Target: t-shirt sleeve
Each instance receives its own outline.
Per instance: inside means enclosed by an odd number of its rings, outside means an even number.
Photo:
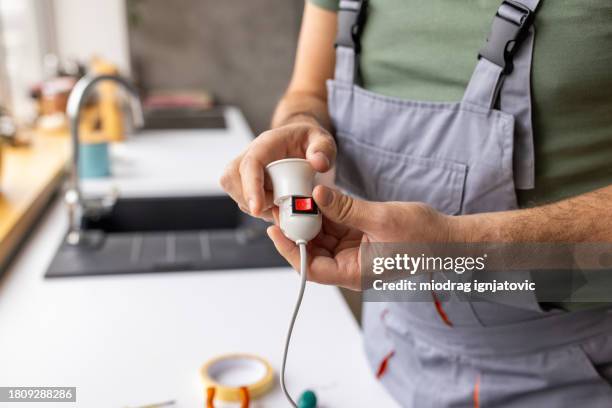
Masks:
[[[309,2],[310,3],[325,9],[332,11],[336,11],[338,10],[339,0],[308,0]]]

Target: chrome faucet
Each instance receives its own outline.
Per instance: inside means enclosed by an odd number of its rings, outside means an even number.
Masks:
[[[69,244],[76,245],[80,243],[82,236],[81,219],[91,205],[83,199],[79,176],[79,148],[80,144],[79,133],[80,112],[94,86],[101,81],[114,81],[126,88],[130,93],[130,105],[135,128],[142,127],[144,123],[143,112],[137,90],[132,83],[123,77],[111,75],[101,75],[99,76],[85,76],[77,82],[69,95],[66,112],[68,116],[70,129],[72,148],[72,160],[70,164],[68,186],[64,198],[69,214],[69,231],[66,239]],[[92,207],[95,209],[112,207],[116,198],[105,197]]]

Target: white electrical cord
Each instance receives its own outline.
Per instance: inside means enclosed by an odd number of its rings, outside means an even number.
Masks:
[[[286,337],[281,369],[280,382],[282,390],[289,402],[294,408],[297,408],[297,405],[290,395],[286,388],[285,381],[285,370],[289,347],[293,329],[301,304],[305,290],[307,279],[307,258],[306,241],[300,240],[295,243],[298,245],[300,254],[300,287],[296,303],[293,312]]]

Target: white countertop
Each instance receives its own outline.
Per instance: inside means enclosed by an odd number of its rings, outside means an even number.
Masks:
[[[245,119],[239,109],[230,107],[225,110],[227,129],[184,130],[168,131],[150,130],[140,131],[134,136],[130,136],[125,142],[113,144],[111,148],[111,167],[112,177],[86,180],[82,183],[83,192],[88,195],[99,195],[109,191],[113,188],[117,188],[123,196],[145,195],[143,196],[194,195],[222,193],[219,183],[219,179],[228,163],[247,147],[253,136]]]
[[[55,203],[0,282],[0,386],[77,386],[77,404],[44,404],[45,407],[64,406],[118,408],[176,399],[176,407],[204,407],[203,389],[198,370],[206,360],[219,354],[233,352],[250,352],[266,358],[279,371],[284,337],[298,287],[298,276],[290,269],[246,270],[43,279],[44,273],[67,228],[66,215],[62,205]],[[360,331],[338,290],[332,287],[309,284],[295,331],[289,358],[287,378],[290,390],[296,397],[306,388],[313,389],[318,395],[321,407],[391,407],[395,405],[369,371],[362,349]],[[198,186],[211,186],[222,170],[220,154],[213,159],[209,153],[203,153],[205,167],[213,166]],[[257,407],[283,407],[288,405],[277,385],[270,393],[251,405]],[[193,187],[186,183],[176,193],[192,191]],[[231,150],[243,149],[248,137],[241,144],[237,142]],[[141,188],[132,183],[136,191],[145,191],[158,182]],[[19,403],[19,407],[38,407],[42,404]],[[193,151],[187,143],[184,149]],[[0,403],[0,407],[14,405]]]

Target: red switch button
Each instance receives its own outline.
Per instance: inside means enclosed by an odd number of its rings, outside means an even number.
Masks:
[[[314,206],[313,207],[313,202],[312,198],[296,198],[295,201],[295,210],[300,211],[312,211]]]

